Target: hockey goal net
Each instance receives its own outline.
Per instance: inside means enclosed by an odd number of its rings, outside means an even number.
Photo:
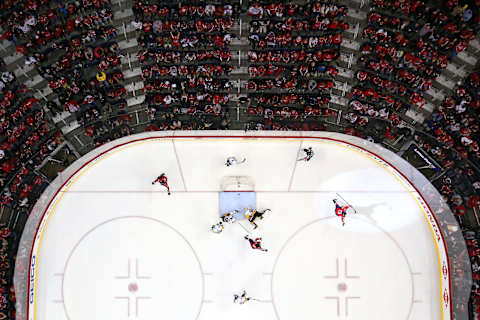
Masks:
[[[222,178],[220,187],[222,192],[223,191],[254,191],[254,184],[252,178],[251,178],[247,176],[226,176]]]

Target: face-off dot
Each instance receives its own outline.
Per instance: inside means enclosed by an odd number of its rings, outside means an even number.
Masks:
[[[128,291],[134,293],[132,292],[137,292],[138,290],[138,285],[135,283],[130,283],[128,286]]]
[[[339,283],[337,286],[338,291],[343,292],[345,292],[347,289],[347,284],[345,283]]]

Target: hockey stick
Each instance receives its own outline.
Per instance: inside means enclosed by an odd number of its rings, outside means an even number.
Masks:
[[[256,301],[262,303],[271,303],[271,301],[258,299],[256,298],[251,298],[250,296],[249,300]]]
[[[337,193],[336,193],[342,200],[343,201],[350,207],[353,209],[356,214],[358,213],[355,208],[346,201],[342,196]]]
[[[248,230],[237,220],[236,223],[242,227],[247,233],[251,234],[252,233]]]
[[[246,158],[243,158],[243,160],[239,162],[237,161],[236,165],[237,163],[237,165],[242,164],[246,162]],[[225,164],[227,167],[232,165],[234,164],[229,164],[227,161]]]

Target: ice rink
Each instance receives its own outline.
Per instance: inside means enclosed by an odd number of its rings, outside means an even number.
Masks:
[[[49,205],[34,245],[29,319],[44,320],[124,319],[235,320],[270,320],[357,319],[361,320],[450,319],[443,310],[442,274],[440,249],[417,192],[392,168],[371,155],[343,142],[330,139],[296,138],[175,137],[142,139],[114,147],[85,164],[66,181]],[[226,176],[242,176],[253,182],[258,209],[271,208],[255,231],[246,219],[226,226],[222,234],[211,233],[210,226],[219,221],[219,191]],[[342,227],[341,220],[335,216],[332,199],[339,198],[338,193],[359,212],[349,212]],[[262,237],[267,252],[252,249],[244,237],[247,233],[252,237]],[[169,197],[164,187],[150,183],[161,173],[166,173],[172,193]],[[316,154],[310,162],[298,161],[301,149],[310,145]],[[244,290],[253,299],[242,305],[233,303],[233,294]],[[246,157],[246,163],[229,167],[223,165],[227,156]]]

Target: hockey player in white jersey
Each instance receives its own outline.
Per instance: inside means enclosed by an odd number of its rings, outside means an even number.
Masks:
[[[234,294],[234,301],[232,302],[239,304],[244,304],[250,300],[251,300],[251,298],[246,296],[246,292],[244,289],[243,291],[240,295],[236,294]]]
[[[302,158],[297,159],[297,161],[304,161],[308,162],[309,161],[313,158],[314,154],[312,147],[307,147],[309,148],[305,148],[302,150],[304,154]]]
[[[231,156],[227,158],[226,161],[225,165],[228,167],[234,165],[238,165],[243,163],[246,162],[246,158],[242,158],[244,159],[242,161],[238,161],[236,157],[232,156]]]
[[[224,230],[224,226],[222,222],[223,221],[221,221],[216,224],[212,225],[211,230],[213,232],[218,234],[222,232]]]

